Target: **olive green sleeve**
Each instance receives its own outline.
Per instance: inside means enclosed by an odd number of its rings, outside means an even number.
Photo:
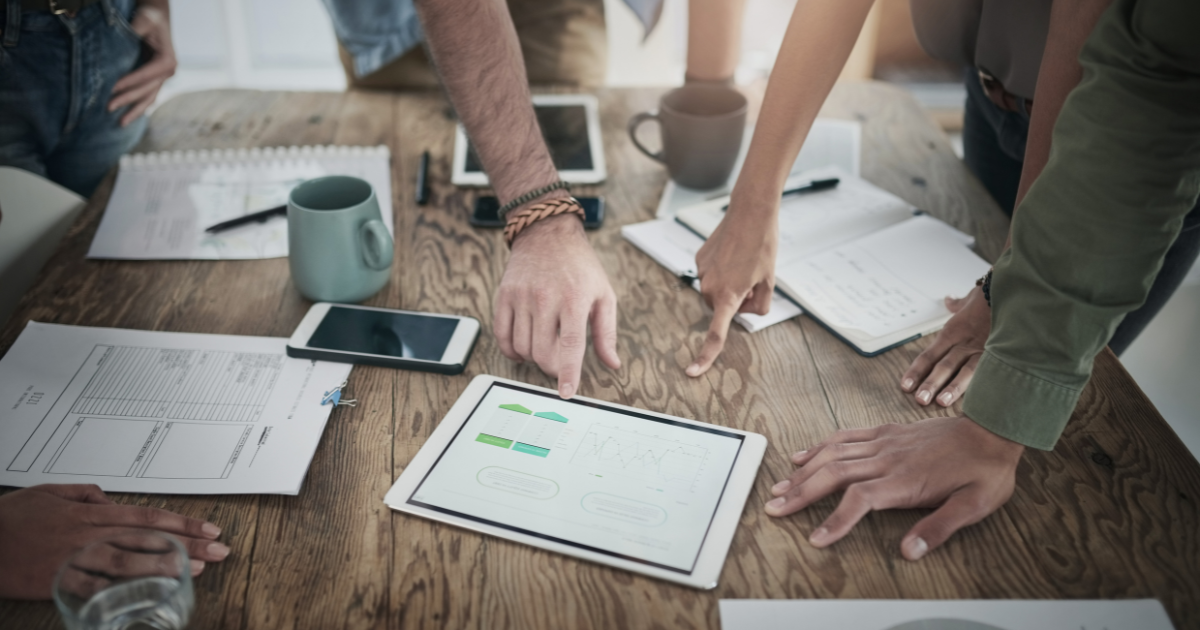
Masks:
[[[993,328],[964,402],[965,415],[995,433],[1034,448],[1053,449],[1090,376],[1094,361],[1126,314],[1142,305],[1167,253],[1200,191],[1200,7],[1199,0],[1116,0],[1102,17],[1080,55],[1085,77],[1067,100],[1055,126],[1049,162],[1014,215],[1012,248],[996,263],[992,282]]]

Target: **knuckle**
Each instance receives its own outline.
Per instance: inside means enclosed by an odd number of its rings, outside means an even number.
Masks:
[[[566,334],[561,334],[559,338],[559,344],[562,349],[567,350],[577,350],[585,346],[586,341],[583,335],[576,333],[568,333]]]
[[[157,525],[161,520],[161,516],[156,509],[142,507],[144,508],[138,508],[136,512],[138,521],[146,525]]]
[[[725,334],[718,330],[709,330],[705,337],[705,343],[715,345],[723,345],[725,340]]]

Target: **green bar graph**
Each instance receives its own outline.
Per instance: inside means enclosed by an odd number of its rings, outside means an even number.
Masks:
[[[550,451],[547,449],[529,445],[519,442],[515,444],[512,450],[533,455],[544,458],[547,457]]]
[[[513,441],[481,433],[476,439],[477,442],[488,444],[501,447],[507,449],[511,447],[513,443]]]

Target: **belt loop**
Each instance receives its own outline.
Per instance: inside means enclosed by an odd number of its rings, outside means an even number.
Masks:
[[[3,35],[3,46],[8,47],[14,47],[18,44],[21,25],[22,9],[20,0],[7,0],[7,9],[6,22]]]

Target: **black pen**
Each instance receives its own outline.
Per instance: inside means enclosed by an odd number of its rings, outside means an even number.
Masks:
[[[828,189],[835,188],[840,182],[840,178],[830,178],[828,179],[814,180],[804,185],[785,190],[781,193],[781,197],[785,197],[794,194],[815,192]],[[725,211],[729,208],[728,204],[721,209]]]
[[[206,233],[215,233],[243,225],[256,222],[261,223],[275,216],[281,215],[286,216],[287,210],[287,205],[283,205],[276,207],[244,215],[236,218],[215,224],[205,229]]]
[[[417,171],[415,200],[418,205],[425,205],[429,198],[428,175],[428,171],[430,156],[429,151],[425,150],[422,155],[419,162]]]

